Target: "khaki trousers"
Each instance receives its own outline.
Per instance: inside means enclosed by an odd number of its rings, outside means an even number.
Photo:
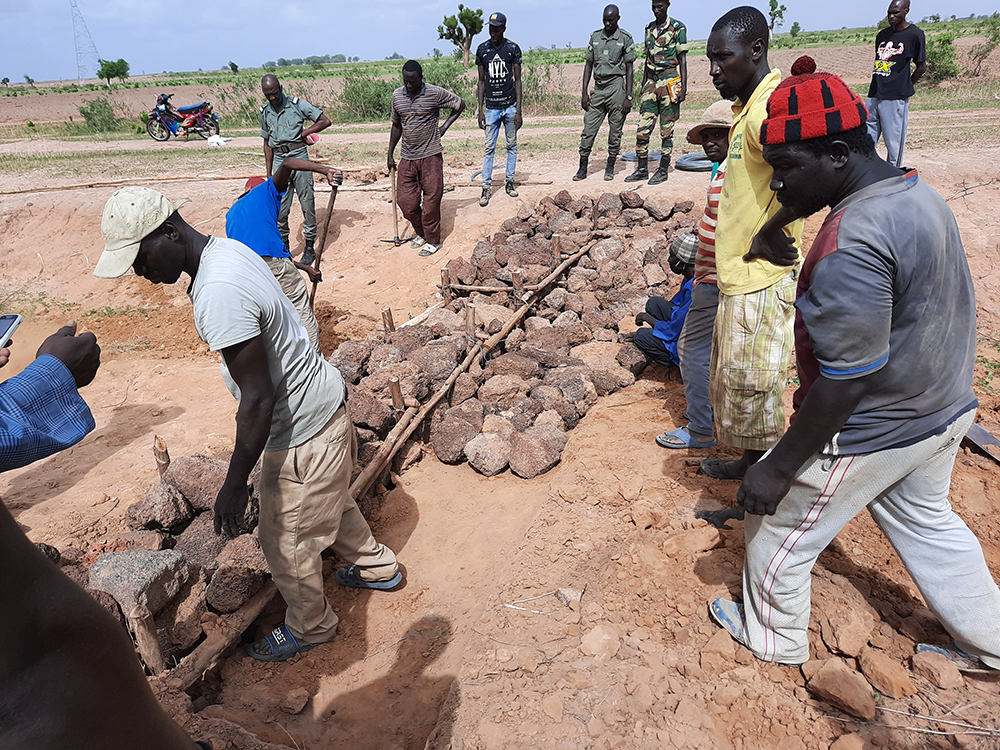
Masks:
[[[259,539],[274,580],[287,605],[285,624],[296,639],[310,643],[325,643],[336,635],[338,620],[324,593],[321,552],[329,547],[348,562],[365,568],[365,578],[389,579],[399,570],[394,553],[375,539],[368,524],[350,495],[349,484],[357,453],[356,434],[345,405],[338,410],[323,429],[308,442],[291,449],[263,453]]]
[[[318,354],[322,355],[319,334],[318,322],[309,303],[309,295],[304,277],[290,258],[265,257],[264,259],[282,290],[292,303],[295,308],[306,331],[311,345]]]

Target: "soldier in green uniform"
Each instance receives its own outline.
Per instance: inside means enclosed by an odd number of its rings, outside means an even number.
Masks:
[[[592,33],[588,46],[584,71],[581,107],[586,112],[580,146],[580,166],[573,179],[577,181],[586,179],[589,158],[598,132],[606,116],[609,124],[608,155],[604,179],[613,180],[614,166],[618,156],[625,119],[632,107],[633,67],[635,56],[633,37],[618,25],[620,16],[618,6],[608,4],[603,13],[603,28]],[[592,73],[596,87],[592,93],[588,92]]]
[[[626,183],[649,179],[648,162],[649,142],[657,119],[659,119],[661,140],[661,159],[658,169],[647,184],[655,185],[666,181],[672,152],[674,123],[679,119],[680,105],[686,97],[687,81],[686,55],[688,48],[686,27],[683,23],[668,16],[669,0],[652,0],[652,10],[655,20],[645,28],[645,61],[636,140],[637,167],[634,173],[625,178]]]
[[[276,75],[267,74],[261,80],[262,91],[267,101],[260,109],[260,134],[262,138],[268,179],[286,158],[308,159],[307,145],[309,136],[330,126],[331,122],[322,110],[302,98],[285,96]],[[302,264],[311,265],[315,259],[314,245],[316,234],[315,201],[312,172],[298,171],[293,173],[289,186],[282,199],[278,220],[279,230],[287,250],[289,246],[289,227],[288,218],[291,206],[293,192],[298,195],[303,217],[303,233],[305,240],[305,249],[301,258]],[[310,127],[304,127],[305,120],[314,122]]]

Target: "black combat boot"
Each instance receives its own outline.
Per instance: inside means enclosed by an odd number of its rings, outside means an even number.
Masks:
[[[607,160],[604,176],[604,181],[610,181],[614,179],[614,173],[615,165],[617,160],[617,156],[609,156]]]
[[[668,172],[670,161],[670,156],[666,156],[661,158],[657,171],[653,175],[648,182],[649,185],[657,185],[667,181],[668,177]]]
[[[586,179],[588,171],[588,163],[589,157],[585,156],[580,156],[580,160],[578,172],[571,178],[575,181],[580,181]]]
[[[636,182],[646,180],[649,178],[648,165],[648,157],[638,157],[638,164],[635,171],[624,178],[624,182]]]
[[[305,245],[305,249],[301,257],[300,262],[305,265],[313,265],[315,258],[314,241],[310,239],[307,239]]]

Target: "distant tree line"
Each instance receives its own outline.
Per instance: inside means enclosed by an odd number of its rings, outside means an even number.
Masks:
[[[359,61],[359,57],[348,57],[342,54],[336,54],[334,55],[327,55],[311,56],[304,58],[295,58],[289,59],[283,58],[279,58],[275,61],[267,61],[263,63],[262,68],[270,68],[309,65],[319,65],[333,63],[355,62]]]

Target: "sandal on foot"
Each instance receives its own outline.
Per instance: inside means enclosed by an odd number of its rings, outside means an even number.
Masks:
[[[707,458],[700,463],[700,471],[708,477],[721,480],[742,481],[745,476],[742,474],[735,474],[727,466],[731,464],[738,464],[739,462],[735,460],[712,458]]]
[[[423,247],[418,254],[421,257],[428,257],[434,254],[441,248],[441,244],[436,245],[429,243],[425,243]]]
[[[392,578],[382,581],[369,581],[361,578],[359,566],[353,564],[337,569],[335,575],[336,581],[341,585],[354,588],[365,588],[381,590],[388,590],[393,588],[399,584],[402,580],[402,574],[398,571]]]
[[[248,655],[256,660],[269,662],[284,661],[298,654],[311,650],[316,644],[300,642],[291,634],[286,625],[282,624],[262,639],[248,646],[247,651]]]
[[[426,244],[426,240],[423,238],[418,236],[413,239],[410,244],[410,247],[414,249],[418,249],[422,247]]]
[[[713,620],[730,634],[733,639],[742,645],[749,647],[745,635],[744,605],[720,598],[716,598],[709,606],[709,613]]]
[[[954,642],[944,645],[937,645],[921,643],[916,646],[917,653],[924,652],[935,653],[943,655],[957,667],[960,672],[971,673],[994,673],[1000,670],[994,669],[979,658],[963,651]]]
[[[686,427],[681,427],[671,431],[666,432],[656,437],[656,443],[662,447],[673,449],[705,449],[713,447],[718,443],[714,438],[704,441],[700,441],[694,438]]]

